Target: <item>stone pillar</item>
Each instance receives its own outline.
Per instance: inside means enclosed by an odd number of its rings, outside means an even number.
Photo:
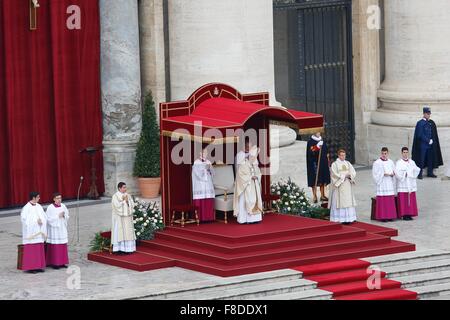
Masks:
[[[443,154],[448,156],[445,160],[449,161],[450,145],[450,41],[450,20],[447,15],[450,10],[450,0],[431,0],[427,1],[415,0],[386,0],[385,5],[386,67],[386,77],[378,93],[381,104],[380,108],[372,114],[372,123],[369,127],[369,136],[373,137],[370,146],[371,159],[377,159],[381,145],[386,145],[393,148],[392,153],[395,157],[399,156],[400,148],[405,145],[411,146],[415,124],[422,116],[422,108],[424,104],[429,104],[433,112],[432,116],[438,127]]]
[[[367,145],[368,136],[367,127],[371,120],[371,112],[377,110],[378,102],[378,91],[380,83],[380,47],[379,28],[381,21],[376,18],[381,16],[378,0],[361,0],[353,2],[353,37],[354,59],[354,90],[355,124],[356,138],[355,145],[356,163],[365,164],[369,164],[368,143]]]
[[[172,100],[186,99],[194,90],[206,83],[213,82],[220,82],[227,83],[243,93],[269,91],[271,98],[271,104],[276,105],[274,82],[273,0],[189,0],[170,0],[168,4],[170,47],[170,64],[171,96]]]
[[[141,64],[142,92],[144,96],[149,90],[152,92],[155,103],[155,107],[158,115],[159,109],[159,103],[166,102],[166,87],[165,64],[164,24],[163,4],[163,0],[139,0],[139,7],[140,42]]]
[[[116,190],[117,183],[121,181],[126,182],[131,192],[136,193],[136,182],[132,175],[136,146],[142,126],[140,64],[139,41],[138,6],[137,0],[124,0],[118,1],[100,0],[101,46],[101,81],[104,137],[104,174],[106,194],[111,196]]]

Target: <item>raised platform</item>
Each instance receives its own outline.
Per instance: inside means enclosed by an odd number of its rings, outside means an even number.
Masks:
[[[275,214],[266,214],[262,223],[253,225],[240,225],[233,221],[226,225],[221,223],[203,224],[199,226],[168,227],[162,232],[157,232],[155,240],[139,242],[136,254],[125,256],[112,255],[107,252],[89,254],[87,259],[137,271],[144,271],[174,266],[225,277],[282,269],[304,265],[397,253],[416,250],[414,244],[396,241],[389,237],[398,235],[396,230],[360,223],[349,226],[345,226],[327,221]]]

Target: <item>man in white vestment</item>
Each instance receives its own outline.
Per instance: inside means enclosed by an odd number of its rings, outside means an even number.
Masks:
[[[23,250],[22,265],[22,270],[26,271],[30,273],[44,272],[46,267],[45,254],[45,249],[44,244],[47,238],[47,219],[44,211],[41,205],[39,204],[40,196],[38,192],[30,192],[30,201],[21,209],[22,234],[23,238],[22,242],[24,246]]]
[[[215,221],[214,203],[215,199],[215,191],[213,182],[214,170],[211,162],[207,158],[207,152],[206,148],[201,151],[199,158],[195,160],[192,169],[192,187],[193,203],[198,211],[199,220],[203,222]]]
[[[409,158],[409,149],[406,147],[402,147],[402,159],[398,160],[396,164],[395,172],[397,180],[397,193],[398,191],[397,204],[398,216],[404,220],[409,221],[414,219],[412,217],[418,216],[418,209],[416,197],[417,187],[417,179],[420,173],[421,169],[416,165],[415,161]]]
[[[383,222],[392,221],[397,218],[397,214],[395,202],[396,189],[395,172],[395,165],[393,161],[388,158],[389,154],[389,148],[383,147],[381,151],[381,158],[374,162],[372,170],[373,179],[376,185],[376,206],[375,219]]]
[[[46,253],[46,260],[47,266],[51,266],[55,269],[66,268],[69,263],[68,252],[68,231],[67,231],[69,216],[69,212],[66,206],[62,202],[62,195],[59,193],[53,193],[53,203],[49,205],[46,212],[47,218],[47,223],[48,235]]]
[[[119,254],[130,254],[136,251],[136,239],[133,220],[134,207],[134,203],[130,195],[127,194],[127,185],[123,182],[118,183],[118,192],[115,193],[112,198],[112,220],[111,239],[111,243],[113,246],[113,252]]]
[[[238,170],[236,176],[236,180],[234,192],[234,216],[237,217],[238,224],[251,224],[260,222],[262,218],[263,209],[261,193],[261,172],[259,168],[259,163],[257,159],[259,151],[259,149],[255,146],[249,150],[249,158],[244,160],[244,162],[238,166]]]
[[[346,161],[346,151],[342,149],[338,151],[338,159],[332,164],[330,172],[331,176],[330,193],[329,205],[330,213],[330,221],[337,222],[347,225],[351,224],[357,220],[356,211],[356,203],[354,190],[356,173],[355,169],[350,162]]]

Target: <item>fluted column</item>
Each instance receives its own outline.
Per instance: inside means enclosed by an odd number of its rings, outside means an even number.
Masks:
[[[165,63],[164,25],[163,0],[139,0],[139,7],[140,42],[141,62],[141,69],[142,91],[144,96],[149,90],[152,92],[157,112],[159,112],[159,102],[166,102],[166,86]]]
[[[372,113],[372,124],[369,128],[369,135],[378,137],[379,143],[372,152],[374,157],[383,142],[395,148],[395,152],[400,153],[397,149],[404,145],[411,146],[413,130],[416,123],[422,116],[422,108],[424,104],[431,105],[433,113],[433,118],[437,124],[443,148],[448,150],[450,146],[445,142],[450,136],[450,41],[450,20],[447,15],[450,10],[450,1],[446,0],[389,0],[385,2],[386,70],[386,77],[378,93],[381,105],[379,109]]]
[[[136,146],[142,126],[140,65],[139,36],[138,5],[137,0],[122,0],[118,1],[100,0],[101,46],[101,81],[104,137],[104,174],[106,194],[110,195],[114,193],[118,182],[123,181],[127,183],[131,192],[135,192],[135,181],[132,175]]]
[[[189,0],[171,0],[168,4],[170,44],[170,64],[171,96],[172,100],[185,99],[196,89],[205,83],[214,82],[224,82],[244,93],[250,92],[269,91],[271,96],[271,103],[276,105],[274,82],[273,0]]]

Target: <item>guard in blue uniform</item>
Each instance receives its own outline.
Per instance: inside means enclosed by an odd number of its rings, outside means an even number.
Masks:
[[[415,129],[414,139],[412,151],[412,158],[421,169],[418,179],[423,179],[422,173],[424,168],[427,167],[427,176],[433,178],[438,177],[433,173],[433,169],[443,165],[442,155],[436,125],[434,121],[430,119],[431,115],[431,109],[428,107],[423,107],[423,119],[418,122]]]

